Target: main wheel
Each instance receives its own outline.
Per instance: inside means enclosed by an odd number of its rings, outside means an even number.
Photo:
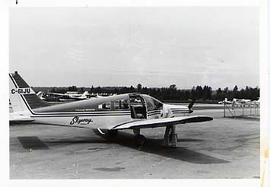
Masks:
[[[141,147],[145,144],[146,140],[146,138],[142,135],[136,135],[135,138],[135,144],[140,147]]]
[[[112,138],[117,136],[118,132],[117,130],[108,130],[106,134],[108,137]]]

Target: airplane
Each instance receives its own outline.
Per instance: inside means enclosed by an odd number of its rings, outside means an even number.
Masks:
[[[251,103],[251,100],[249,99],[241,99],[233,98],[232,101],[229,101],[226,97],[223,101],[219,101],[218,104],[247,104]]]
[[[234,101],[229,101],[226,97],[223,101],[219,101],[218,104],[232,104],[233,102]]]
[[[96,130],[101,134],[112,137],[116,136],[118,131],[128,129],[132,129],[135,136],[135,142],[139,145],[143,145],[147,139],[140,133],[141,129],[152,128],[165,127],[164,142],[164,146],[171,147],[176,147],[177,142],[176,125],[209,121],[214,119],[209,116],[197,115],[191,116],[193,103],[191,103],[187,106],[183,106],[166,104],[146,94],[135,93],[131,93],[116,95],[105,97],[71,102],[54,105],[50,105],[40,99],[26,82],[22,78],[16,70],[15,73],[9,73],[10,99],[14,113],[10,113],[10,123],[17,122],[29,122],[40,123],[46,125],[51,125],[84,128]]]
[[[252,101],[249,99],[241,99],[233,98],[233,101],[237,103],[244,104],[248,104]]]
[[[41,99],[49,102],[52,101],[64,102],[73,101],[89,99],[92,97],[89,93],[90,92],[86,91],[82,94],[80,94],[76,92],[68,92],[64,94],[60,93],[55,93],[51,92],[45,93],[41,91],[40,90],[37,94],[37,96]]]

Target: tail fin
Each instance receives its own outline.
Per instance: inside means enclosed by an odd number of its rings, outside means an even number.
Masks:
[[[44,100],[43,95],[44,97],[45,93],[41,91],[39,91],[36,95],[42,100]]]
[[[85,91],[82,95],[82,97],[88,97],[90,95],[88,91]]]
[[[16,70],[15,73],[10,73],[9,76],[10,97],[10,100],[12,108],[14,112],[22,112],[22,111],[26,112],[31,112],[32,109],[37,108],[48,106],[48,104],[40,99],[35,93],[31,87],[26,83],[18,73]]]

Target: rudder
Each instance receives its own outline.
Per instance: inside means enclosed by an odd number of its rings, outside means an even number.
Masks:
[[[11,105],[14,112],[25,111],[31,112],[32,109],[37,108],[48,106],[50,105],[40,99],[33,90],[23,79],[18,73],[16,70],[15,73],[11,73],[10,72],[9,77],[10,98]]]

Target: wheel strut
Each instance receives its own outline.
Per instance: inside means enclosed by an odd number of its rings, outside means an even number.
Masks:
[[[146,138],[142,135],[140,133],[140,129],[133,129],[133,132],[135,136],[135,143],[137,147],[138,145],[139,149],[145,144],[146,140]]]
[[[164,146],[169,147],[176,147],[178,138],[175,130],[175,125],[171,125],[173,126],[167,126],[165,131],[164,138],[164,143],[163,141]]]

